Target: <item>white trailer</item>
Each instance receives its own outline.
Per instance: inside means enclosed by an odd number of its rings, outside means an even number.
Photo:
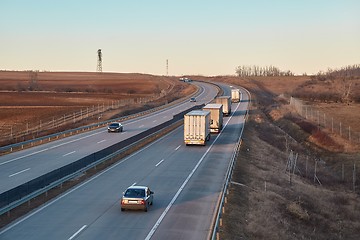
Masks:
[[[206,141],[210,141],[210,112],[208,111],[198,110],[194,110],[184,115],[184,141],[186,145],[206,145]]]
[[[210,103],[203,107],[203,110],[211,112],[210,113],[210,132],[218,133],[221,131],[223,124],[223,112],[222,108],[223,106],[222,104],[218,104]]]
[[[241,96],[240,98],[241,94],[241,93],[239,89],[232,89],[231,92],[231,101],[235,103],[236,102],[240,102]]]
[[[214,103],[221,104],[223,105],[223,114],[226,116],[230,115],[231,111],[231,97],[229,96],[220,96],[214,99]]]

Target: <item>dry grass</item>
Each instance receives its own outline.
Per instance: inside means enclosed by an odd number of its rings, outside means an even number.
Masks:
[[[351,192],[344,186],[334,185],[325,181],[321,187],[304,176],[297,174],[292,179],[292,185],[289,181],[289,174],[285,172],[288,155],[284,150],[286,143],[283,131],[269,122],[266,116],[258,112],[253,114],[245,128],[243,142],[234,172],[232,181],[247,185],[247,187],[232,184],[223,216],[223,226],[220,232],[220,239],[360,239],[360,200],[358,195]],[[291,147],[296,149],[301,154],[305,154],[306,149],[292,140]],[[305,158],[299,158],[299,165],[304,164]],[[325,176],[319,175],[320,179],[324,180]]]

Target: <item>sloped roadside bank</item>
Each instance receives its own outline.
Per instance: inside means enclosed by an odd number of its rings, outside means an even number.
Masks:
[[[347,186],[329,173],[324,172],[318,175],[322,183],[314,182],[314,161],[311,156],[322,156],[326,159],[324,152],[318,152],[296,141],[278,127],[274,125],[260,109],[256,108],[251,111],[243,136],[243,141],[233,174],[231,184],[223,216],[223,224],[220,230],[220,239],[360,239],[360,209],[359,192],[355,193]],[[295,153],[299,153],[298,166],[290,181],[290,176],[287,168],[291,149]],[[307,165],[305,154],[310,157]],[[294,127],[293,131],[298,131]]]

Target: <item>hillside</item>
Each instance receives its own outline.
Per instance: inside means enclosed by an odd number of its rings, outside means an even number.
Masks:
[[[306,76],[296,77],[255,77],[243,78],[227,76],[228,77],[202,78],[208,81],[220,81],[242,86],[248,89],[252,95],[250,114],[244,132],[242,144],[233,174],[223,216],[223,223],[220,229],[220,239],[355,239],[360,239],[360,201],[359,174],[357,170],[360,164],[360,145],[357,140],[349,141],[346,136],[337,134],[328,128],[318,127],[317,122],[301,117],[290,104],[290,98],[294,92],[305,91],[311,78]],[[325,112],[332,117],[341,119],[344,124],[351,124],[351,129],[359,130],[360,105],[355,100],[350,102],[330,101],[319,98],[312,100],[304,98],[306,104]],[[330,92],[336,92],[337,84],[330,85],[326,88],[322,87],[322,82],[312,83],[318,96]],[[352,91],[357,94],[359,90],[359,84],[354,84]]]

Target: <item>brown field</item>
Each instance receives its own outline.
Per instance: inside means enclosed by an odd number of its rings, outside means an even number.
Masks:
[[[105,73],[83,72],[29,72],[23,71],[19,72],[13,71],[0,71],[0,90],[21,91],[26,91],[30,89],[42,91],[71,92],[95,92],[129,94],[152,94],[168,88],[170,84],[169,80],[170,78],[143,74],[119,73]]]
[[[14,72],[0,71],[0,134],[9,134],[10,131],[15,131],[27,124],[31,126],[57,119],[65,115],[81,111],[102,106],[111,106],[114,102],[125,101],[136,99],[147,99],[147,105],[135,103],[127,104],[123,107],[114,110],[101,113],[101,119],[102,121],[128,113],[132,113],[137,110],[143,110],[163,104],[188,95],[192,93],[196,90],[194,86],[178,81],[178,78],[138,74],[104,73],[62,72]],[[76,124],[89,124],[99,119],[88,119],[88,121]],[[64,128],[72,128],[76,127],[73,123]]]

